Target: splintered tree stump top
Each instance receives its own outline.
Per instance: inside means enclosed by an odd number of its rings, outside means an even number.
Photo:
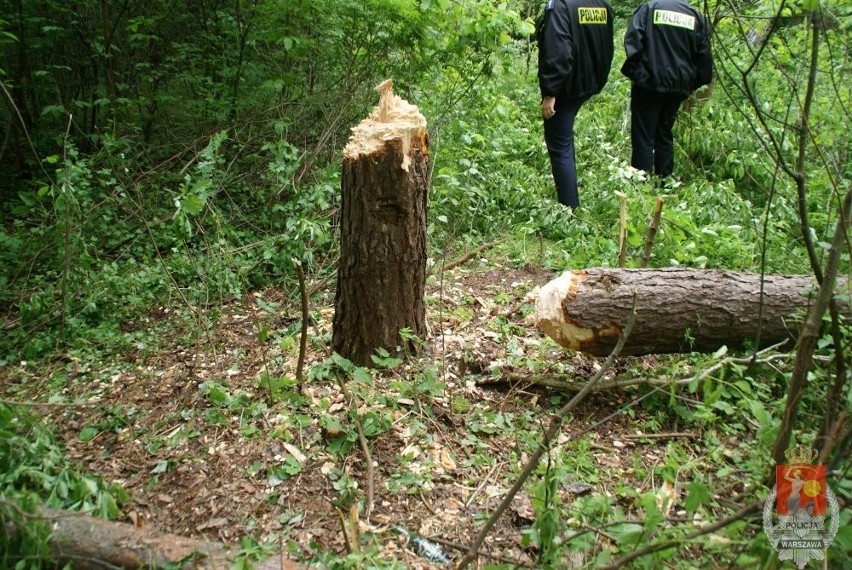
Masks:
[[[402,340],[399,333],[402,328],[421,339],[425,334],[426,218],[428,167],[428,135],[425,118],[415,106],[393,94],[391,81],[387,80],[376,88],[380,93],[380,102],[370,115],[352,130],[352,135],[343,153],[341,229],[341,249],[333,326],[332,346],[335,351],[358,365],[370,365],[372,356],[379,347],[393,352],[397,346],[416,353],[417,343]]]
[[[536,299],[536,319],[539,329],[565,348],[601,356],[609,354],[615,346],[632,310],[634,290],[637,298],[637,320],[621,354],[628,355],[686,352],[712,352],[725,345],[732,348],[755,343],[760,329],[760,346],[766,346],[794,338],[815,289],[814,277],[766,275],[729,271],[680,268],[676,269],[594,269],[567,271],[541,288]],[[848,316],[851,310],[847,291],[837,296],[842,312]],[[763,283],[762,308],[761,303],[761,279]]]
[[[375,87],[380,94],[380,101],[368,117],[352,129],[352,134],[343,154],[345,160],[356,160],[365,155],[372,155],[384,152],[384,147],[388,141],[399,141],[402,146],[400,154],[402,159],[400,166],[407,173],[411,165],[412,144],[423,149],[424,155],[428,155],[427,127],[426,120],[417,107],[395,95],[392,90],[392,80],[388,79]]]

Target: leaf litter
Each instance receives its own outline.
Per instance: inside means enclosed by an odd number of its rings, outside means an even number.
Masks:
[[[93,472],[124,486],[133,497],[123,508],[126,522],[202,539],[236,543],[246,534],[277,544],[282,536],[291,542],[291,556],[308,559],[321,551],[346,552],[339,508],[347,491],[362,499],[367,485],[363,453],[353,440],[343,453],[329,445],[351,431],[350,409],[338,385],[327,377],[306,382],[306,401],[296,405],[260,379],[293,376],[297,361],[296,343],[283,342],[301,310],[283,291],[264,291],[217,308],[218,317],[204,334],[195,334],[177,319],[179,311],[162,309],[148,315],[162,333],[157,351],[131,350],[115,362],[87,362],[83,372],[68,376],[69,365],[54,365],[48,381],[32,381],[46,370],[25,363],[0,370],[5,396],[49,400],[60,381],[63,400],[97,405],[48,408],[45,412],[72,458]],[[399,394],[399,382],[412,382],[422,361],[376,377],[357,397],[359,417],[376,420],[368,437],[376,475],[376,502],[368,520],[362,511],[358,531],[376,535],[382,556],[395,557],[411,568],[433,566],[404,545],[394,527],[466,547],[475,536],[480,522],[497,506],[528,455],[521,440],[535,441],[558,393],[539,388],[480,383],[505,372],[570,373],[581,379],[592,375],[600,363],[596,358],[565,352],[541,334],[527,318],[533,304],[526,294],[555,275],[530,265],[521,268],[455,269],[427,285],[428,344],[423,358],[437,364],[439,386],[428,393]],[[564,500],[590,493],[613,494],[607,479],[639,487],[645,483],[633,480],[634,456],[618,436],[635,433],[644,413],[637,408],[632,419],[621,416],[591,431],[592,448],[587,450],[589,466],[609,474],[584,480],[582,472],[574,474],[559,488]],[[536,512],[529,495],[523,491],[485,543],[484,552],[533,566],[536,552],[522,544],[521,530],[533,523]],[[333,292],[311,308],[317,319],[311,326],[305,370],[322,365],[329,357],[325,343],[316,341],[331,332]],[[582,431],[628,401],[624,394],[593,394],[563,432]],[[668,484],[657,487],[661,505],[668,511],[678,500],[675,488]],[[258,330],[286,331],[278,347],[258,334]],[[80,433],[94,426],[94,437],[80,437]]]

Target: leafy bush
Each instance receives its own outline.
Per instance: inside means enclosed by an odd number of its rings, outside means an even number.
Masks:
[[[43,422],[18,408],[0,402],[0,529],[0,567],[29,568],[51,567],[47,539],[50,533],[49,524],[39,516],[39,508],[44,507],[84,512],[100,518],[113,518],[119,515],[120,504],[128,498],[123,489],[84,472],[69,461]]]

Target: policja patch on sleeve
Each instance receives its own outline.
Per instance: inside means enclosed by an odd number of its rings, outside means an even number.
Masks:
[[[595,24],[606,24],[608,16],[606,7],[578,7],[578,20],[580,25]]]
[[[696,18],[691,15],[673,11],[665,10],[654,10],[653,19],[653,25],[665,25],[682,28],[690,30],[695,30]]]

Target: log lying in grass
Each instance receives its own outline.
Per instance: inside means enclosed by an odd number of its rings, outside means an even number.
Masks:
[[[234,559],[238,553],[236,549],[228,549],[223,543],[203,541],[136,527],[130,524],[98,519],[82,514],[44,508],[41,514],[51,528],[50,548],[55,560],[60,565],[68,564],[76,570],[115,568],[200,568],[214,570],[229,570],[234,564]],[[262,570],[295,570],[299,567],[294,562],[274,556],[262,562],[252,562],[255,569]]]
[[[717,270],[679,269],[593,269],[569,271],[542,287],[536,299],[536,318],[539,328],[563,347],[600,356],[610,354],[630,314],[634,288],[638,294],[637,323],[623,350],[622,355],[689,352],[712,352],[724,345],[733,348],[756,343],[760,327],[759,346],[772,345],[795,337],[802,316],[815,289],[814,278],[807,276],[779,276]],[[843,314],[850,316],[849,283],[843,282],[837,288],[838,303]],[[761,311],[761,278],[763,282],[763,306]]]

